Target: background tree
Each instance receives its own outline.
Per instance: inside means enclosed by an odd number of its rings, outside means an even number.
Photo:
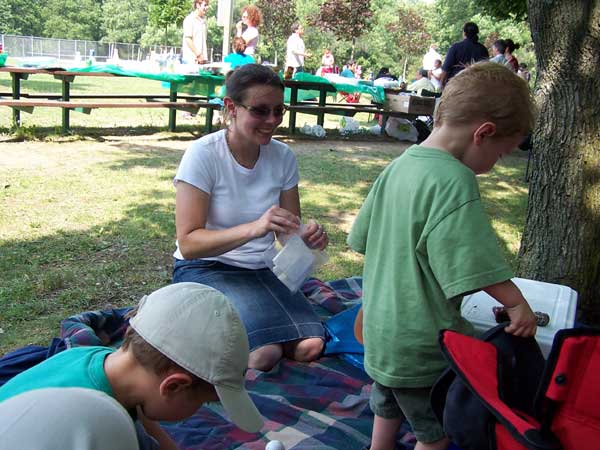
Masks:
[[[274,57],[277,51],[279,63],[284,65],[286,44],[287,39],[291,33],[291,27],[294,22],[298,20],[295,10],[295,0],[257,0],[256,5],[261,11],[263,15],[263,23],[260,28],[261,39],[258,48],[259,54],[264,58]]]
[[[101,0],[47,0],[42,8],[41,15],[45,19],[43,33],[44,37],[88,40],[98,40],[102,37],[101,24]]]
[[[145,29],[148,18],[148,4],[147,0],[104,0],[102,7],[102,21],[103,41],[116,42],[135,43],[139,41]]]
[[[148,23],[152,26],[163,31],[164,40],[163,43],[167,45],[180,45],[180,41],[173,41],[169,32],[169,27],[181,27],[185,17],[191,10],[191,5],[188,1],[174,0],[149,0],[148,5]]]
[[[324,32],[330,32],[341,40],[352,40],[352,50],[350,59],[354,59],[354,54],[356,39],[368,30],[371,24],[370,20],[373,15],[370,0],[325,0],[320,9],[319,13],[311,19],[311,24],[317,27]]]
[[[431,43],[431,35],[426,31],[424,19],[415,11],[410,8],[401,7],[397,11],[397,20],[387,27],[390,37],[394,42],[404,59],[403,78],[406,78],[406,68],[408,63],[409,57],[419,57],[425,54]]]
[[[529,0],[527,9],[538,65],[535,92],[540,111],[540,115],[533,137],[533,158],[526,223],[519,254],[519,274],[528,278],[567,285],[579,292],[579,305],[583,320],[594,325],[600,325],[600,188],[600,15],[600,2],[596,0],[565,0],[561,1]],[[512,10],[497,11],[497,0],[485,0],[482,4],[497,14],[510,15]],[[514,1],[509,4],[521,7],[514,12],[522,11],[526,0]]]
[[[40,10],[41,4],[38,2],[32,2],[28,0],[0,0],[0,32],[10,34],[40,36],[43,31],[43,23],[40,19],[41,15]]]

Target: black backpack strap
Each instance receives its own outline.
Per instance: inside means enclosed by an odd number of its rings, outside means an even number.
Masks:
[[[504,375],[500,367],[498,350],[493,343],[483,341],[448,330],[440,331],[439,342],[443,353],[456,377],[493,417],[498,422],[507,429],[514,439],[526,448],[534,450],[557,450],[562,447],[553,435],[543,436],[540,431],[539,424],[532,418],[526,418],[525,414],[518,413],[500,397],[500,381]],[[452,403],[457,415],[463,414],[459,427],[469,427],[469,411],[462,411],[460,401],[464,404],[465,399],[453,399],[451,387],[447,396],[445,410]],[[485,430],[480,430],[480,433],[490,433],[489,423]],[[451,437],[458,430],[445,430]],[[455,442],[460,446],[465,446],[459,442]],[[497,330],[493,333],[505,332]],[[471,433],[477,432],[473,429]]]

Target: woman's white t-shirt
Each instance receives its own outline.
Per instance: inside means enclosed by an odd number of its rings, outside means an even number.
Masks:
[[[220,230],[257,220],[273,205],[279,205],[280,193],[293,188],[298,185],[299,175],[295,156],[287,145],[275,140],[260,147],[260,155],[253,169],[249,169],[238,164],[230,151],[225,138],[225,129],[195,140],[186,151],[179,166],[174,182],[183,181],[210,195],[210,201],[205,229]],[[268,233],[266,236],[252,240],[237,248],[216,257],[207,257],[202,259],[213,260],[240,267],[255,269],[266,267],[262,257],[263,252],[271,245],[274,239],[273,233]],[[174,254],[175,258],[184,259],[178,247]]]

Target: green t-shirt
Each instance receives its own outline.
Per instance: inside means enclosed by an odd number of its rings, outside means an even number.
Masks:
[[[55,387],[76,387],[87,388],[104,392],[114,398],[113,392],[104,370],[104,359],[115,350],[111,348],[95,346],[85,346],[66,350],[55,355],[27,370],[15,376],[0,388],[0,402],[22,393],[36,389]]]
[[[511,278],[513,274],[502,256],[494,232],[481,204],[475,173],[451,155],[438,149],[412,146],[382,172],[372,187],[355,221],[347,242],[356,251],[364,254],[363,291],[365,367],[371,378],[388,387],[427,387],[432,385],[446,366],[437,342],[439,330],[450,329],[467,334],[473,333],[471,325],[459,315],[462,295]]]

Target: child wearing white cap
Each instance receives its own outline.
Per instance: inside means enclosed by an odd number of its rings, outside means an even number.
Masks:
[[[146,432],[156,440],[160,448],[178,448],[156,421],[177,421],[191,416],[203,403],[219,400],[232,421],[245,431],[256,432],[262,427],[262,419],[244,387],[244,375],[247,365],[249,350],[246,330],[238,315],[224,295],[215,289],[196,283],[178,283],[160,289],[141,299],[136,316],[131,319],[122,347],[117,350],[105,347],[78,347],[60,353],[16,376],[0,388],[0,402],[24,392],[47,387],[81,387],[102,391],[113,397],[142,424]],[[146,447],[147,441],[141,437],[140,447]]]

